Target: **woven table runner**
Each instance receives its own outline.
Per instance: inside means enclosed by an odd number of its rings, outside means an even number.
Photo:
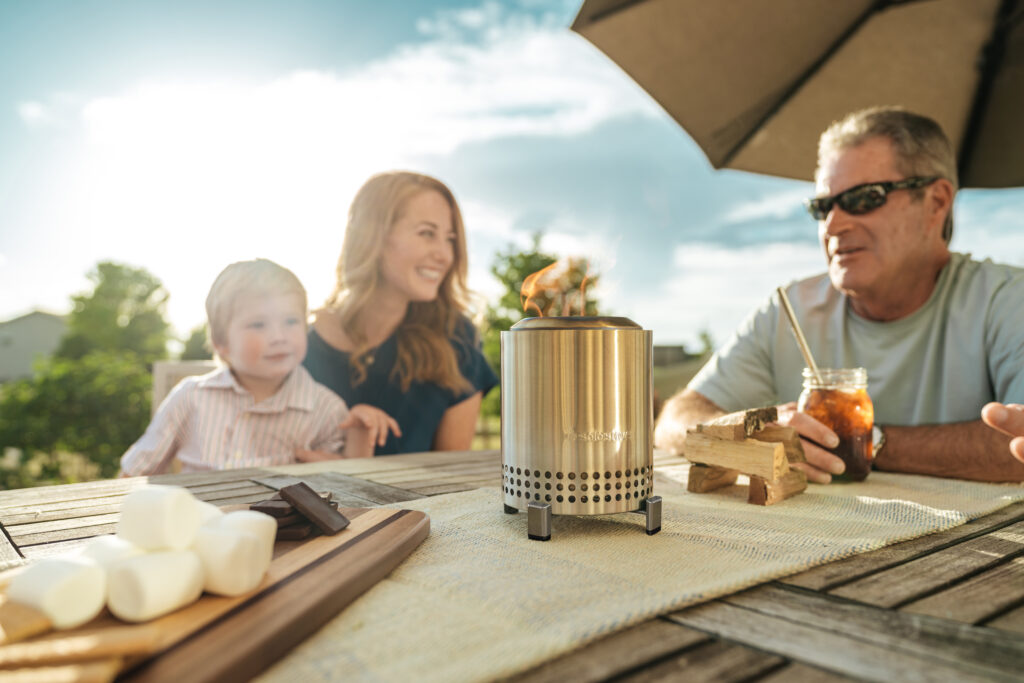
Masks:
[[[872,473],[868,480],[857,484],[809,485],[806,492],[768,508],[746,504],[746,486],[733,486],[703,495],[686,492],[687,464],[657,470],[654,491],[663,498],[663,531],[647,537],[644,515],[554,516],[550,542],[528,541],[525,514],[506,515],[498,487],[434,497],[393,506],[427,511],[431,519],[430,537],[397,569],[264,674],[264,681],[362,680],[483,681],[521,672],[602,636],[653,617],[837,559],[953,527],[1023,499],[1023,486],[986,484],[918,476]]]

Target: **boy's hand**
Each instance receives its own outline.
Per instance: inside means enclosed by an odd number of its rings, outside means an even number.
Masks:
[[[402,435],[397,421],[380,409],[366,404],[359,404],[352,407],[347,418],[338,426],[342,429],[347,429],[355,427],[365,429],[369,443],[382,446],[386,443],[389,430],[399,437]]]

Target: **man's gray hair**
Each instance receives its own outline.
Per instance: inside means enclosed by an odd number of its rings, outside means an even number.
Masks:
[[[929,117],[913,113],[899,107],[886,106],[870,108],[854,112],[833,123],[822,134],[819,141],[817,177],[824,161],[839,151],[855,147],[874,137],[884,137],[890,140],[895,151],[897,168],[905,177],[920,176],[940,176],[952,183],[954,194],[958,188],[958,180],[956,158],[949,140],[938,123]],[[948,245],[952,236],[953,224],[953,213],[951,207],[943,229],[943,237]],[[919,199],[924,193],[923,189],[911,190]]]

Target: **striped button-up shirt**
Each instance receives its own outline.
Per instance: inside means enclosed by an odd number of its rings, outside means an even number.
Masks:
[[[166,470],[175,456],[182,462],[182,471],[191,471],[281,465],[296,462],[295,450],[299,448],[340,453],[344,445],[344,432],[338,426],[348,414],[347,406],[339,396],[313,380],[306,369],[300,365],[293,370],[275,395],[259,403],[236,380],[228,367],[204,375],[184,378],[166,397],[143,436],[122,456],[121,467],[125,475],[134,476],[159,473]]]

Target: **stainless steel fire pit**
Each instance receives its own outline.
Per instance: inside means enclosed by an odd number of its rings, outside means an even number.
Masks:
[[[643,511],[647,516],[647,533],[660,531],[660,497],[653,496],[652,405],[652,334],[625,317],[528,317],[501,334],[502,408],[502,453],[504,510],[509,513],[528,511],[528,534],[531,539],[549,540],[552,514],[593,515]]]

